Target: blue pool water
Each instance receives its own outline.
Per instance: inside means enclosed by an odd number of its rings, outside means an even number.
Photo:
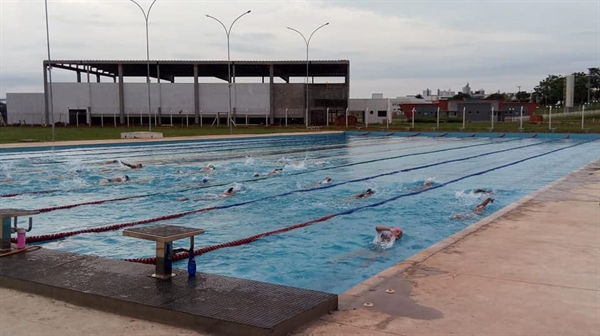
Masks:
[[[221,249],[197,257],[199,271],[270,282],[336,293],[340,293],[591,161],[599,158],[600,142],[593,136],[544,135],[533,139],[509,134],[501,138],[450,134],[443,137],[377,133],[364,134],[352,132],[346,134],[247,138],[243,139],[68,147],[20,149],[0,149],[0,195],[50,190],[59,191],[0,198],[0,208],[38,209],[91,201],[152,194],[144,197],[46,212],[36,216],[31,236],[112,225],[211,207],[216,209],[149,224],[172,224],[203,228],[207,232],[196,240],[196,248],[222,243],[336,214],[333,218],[305,227],[265,237],[249,244]],[[155,246],[150,242],[122,236],[121,230],[90,233],[42,243],[47,248],[117,258],[153,257]],[[376,225],[401,226],[405,236],[390,249],[382,250],[372,245]],[[452,214],[468,212],[485,198],[469,192],[477,188],[493,189],[495,200],[482,215],[459,220],[451,219]],[[131,178],[130,183],[100,186],[100,179],[126,175]],[[102,164],[110,159],[143,164],[143,169],[133,170],[117,164]],[[418,186],[427,180],[434,181],[434,188],[415,193],[405,188]],[[369,188],[376,191],[371,198],[355,200],[350,197]],[[216,197],[230,186],[240,190],[233,198]],[[267,173],[276,168],[284,168],[280,174],[255,178],[252,173]],[[308,187],[328,176],[332,178],[331,184],[315,188]],[[211,164],[217,168],[212,172],[203,172],[200,168]],[[179,202],[175,199],[186,196],[191,200]],[[200,185],[203,178],[209,179],[209,185]],[[185,260],[174,265],[185,269]],[[187,247],[186,240],[176,246]]]

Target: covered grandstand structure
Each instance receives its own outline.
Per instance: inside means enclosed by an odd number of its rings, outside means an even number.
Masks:
[[[349,60],[317,60],[309,62],[308,73],[312,81],[307,87],[304,81],[291,84],[290,79],[296,77],[304,79],[307,74],[306,61],[256,61],[150,60],[150,81],[151,110],[148,109],[148,87],[145,82],[131,81],[135,77],[146,77],[148,63],[144,60],[55,60],[43,62],[44,72],[44,93],[7,93],[8,123],[51,124],[50,103],[56,122],[60,121],[72,124],[129,123],[146,124],[150,121],[156,124],[172,124],[182,122],[211,124],[226,122],[229,109],[228,64],[231,64],[232,98],[232,119],[236,123],[278,123],[286,117],[290,123],[304,124],[307,93],[309,100],[309,125],[325,125],[329,113],[330,121],[334,119],[336,114],[343,114],[348,106],[349,90]],[[49,96],[48,67],[74,72],[76,82],[52,82],[52,103]],[[235,78],[255,78],[253,83],[235,83]],[[225,82],[202,82],[206,78],[218,78]],[[320,78],[333,78],[332,83],[318,82]]]

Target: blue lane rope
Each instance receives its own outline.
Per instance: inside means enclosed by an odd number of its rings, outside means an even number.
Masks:
[[[560,140],[561,139],[554,139],[548,141],[506,149],[470,156],[468,157],[450,160],[440,162],[411,168],[393,171],[370,176],[327,185],[308,189],[304,189],[294,190],[279,194],[252,200],[226,205],[215,206],[214,209],[226,209],[244,205],[290,195],[297,193],[302,193],[331,188],[351,183],[366,181],[384,176],[394,175],[399,173],[423,169],[454,162],[464,161],[475,158],[524,148],[543,144]]]
[[[527,158],[514,161],[510,163],[495,167],[460,177],[423,190],[415,191],[403,194],[375,203],[359,207],[335,214],[334,216],[346,215],[368,208],[376,207],[401,198],[420,194],[424,192],[440,188],[457,182],[465,179],[485,174],[493,171],[511,166],[543,156],[587,143],[599,140],[599,138],[594,139],[575,144],[532,156]],[[420,168],[419,166],[414,168]]]

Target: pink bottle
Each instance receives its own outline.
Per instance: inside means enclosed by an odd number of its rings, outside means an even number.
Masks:
[[[17,248],[20,249],[24,249],[26,246],[26,229],[24,228],[18,228],[17,231]]]

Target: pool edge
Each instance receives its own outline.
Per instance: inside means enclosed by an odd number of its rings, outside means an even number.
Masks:
[[[354,300],[386,280],[394,276],[398,276],[412,267],[427,260],[442,251],[484,228],[496,220],[506,215],[542,194],[547,192],[560,183],[572,176],[586,169],[590,166],[599,164],[600,160],[596,159],[570,172],[564,176],[529,194],[475,223],[452,235],[398,263],[392,266],[347,290],[339,295],[339,305],[341,309]]]

